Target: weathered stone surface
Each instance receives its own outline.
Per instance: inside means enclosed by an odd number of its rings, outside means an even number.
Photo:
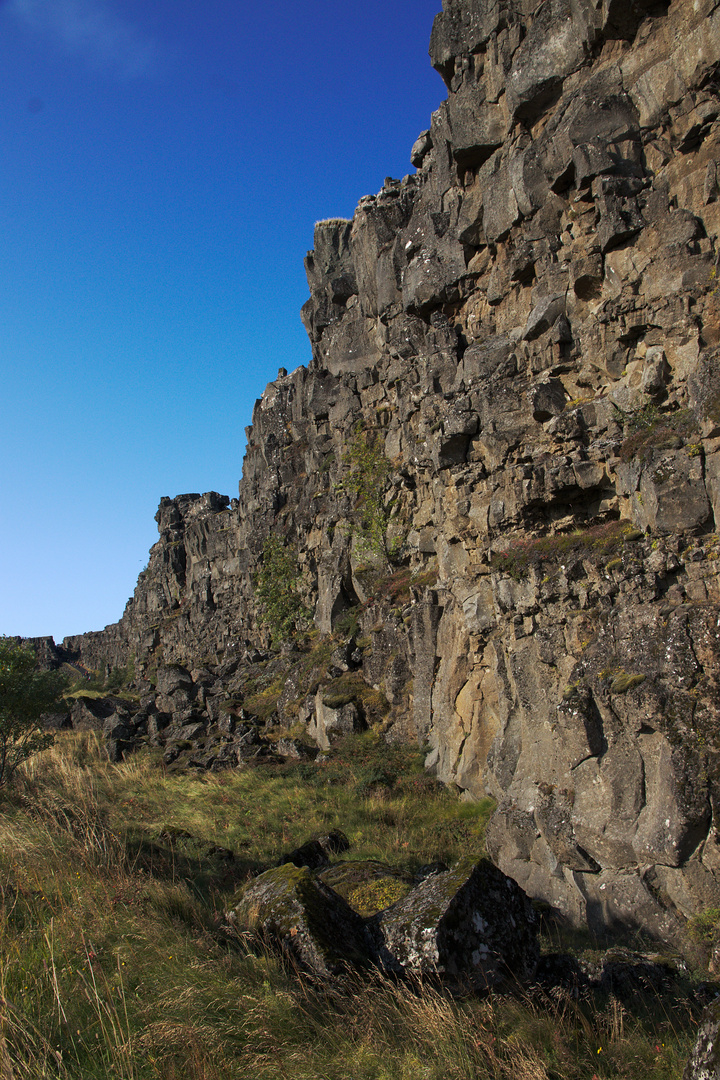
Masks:
[[[317,878],[312,877],[307,867],[297,867],[289,863],[263,873],[246,886],[234,900],[228,917],[241,928],[252,929],[280,948],[313,974],[324,976],[340,974],[351,964],[364,964],[368,962],[368,941],[363,921],[336,892]]]
[[[695,1045],[693,1051],[683,1074],[683,1080],[718,1080],[720,1076],[720,1002],[716,1001],[707,1006],[701,1020]]]
[[[406,896],[377,916],[373,924],[381,964],[389,971],[402,971],[441,977],[445,983],[488,989],[503,983],[529,981],[535,973],[539,955],[536,939],[535,915],[527,898],[512,880],[501,873],[487,860],[477,863],[467,860],[448,872],[431,875]]]
[[[323,690],[321,689],[316,696],[314,717],[308,727],[308,732],[322,750],[329,750],[332,744],[344,735],[350,734],[362,728],[362,723],[356,706],[353,702],[334,708],[325,704],[323,700]]]
[[[118,706],[123,710],[123,705],[113,698],[78,697],[73,704],[70,712],[72,727],[77,730],[94,730],[108,734],[104,729],[108,721],[120,723],[117,712]]]
[[[156,689],[158,694],[163,695],[170,695],[179,690],[189,691],[193,684],[193,680],[190,674],[186,669],[179,665],[174,665],[169,667],[162,667],[158,669],[156,680]]]

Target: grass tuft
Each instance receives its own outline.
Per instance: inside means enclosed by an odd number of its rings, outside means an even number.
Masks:
[[[622,550],[626,542],[638,539],[643,535],[627,520],[616,520],[608,523],[570,532],[534,538],[519,539],[510,544],[508,548],[493,555],[491,563],[493,569],[508,574],[517,580],[522,580],[531,568],[538,569],[544,564],[551,564],[572,558],[590,558],[595,561],[600,561]]]

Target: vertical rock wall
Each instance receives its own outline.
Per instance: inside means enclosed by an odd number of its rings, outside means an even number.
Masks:
[[[720,457],[720,164],[720,3],[716,0],[446,0],[432,30],[431,57],[449,94],[411,150],[416,172],[361,200],[352,220],[319,222],[306,266],[311,295],[302,314],[313,347],[312,363],[270,383],[254,410],[237,501],[212,493],[161,500],[158,541],[119,624],[63,643],[90,667],[134,659],[141,672],[161,662],[219,666],[251,644],[268,645],[252,580],[268,534],[283,537],[297,558],[300,586],[321,635],[353,607],[366,643],[360,671],[392,702],[395,736],[427,741],[431,768],[475,797],[491,792],[499,803],[488,834],[491,854],[528,892],[597,927],[622,919],[667,937],[703,905],[719,903],[720,850],[714,823],[717,794]],[[351,450],[358,440],[381,451],[385,466],[377,471],[383,544],[362,544]]]

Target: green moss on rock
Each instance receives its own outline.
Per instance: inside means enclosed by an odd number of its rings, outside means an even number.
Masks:
[[[307,867],[298,867],[288,863],[265,872],[244,887],[234,900],[228,917],[240,926],[254,931],[302,964],[308,971],[325,976],[339,973],[349,964],[362,965],[369,962],[367,940],[362,920],[338,893],[311,874]]]
[[[372,916],[397,902],[411,890],[414,881],[410,874],[381,862],[375,860],[351,861],[340,863],[323,871],[319,876],[327,884],[340,894],[358,914],[365,918]]]

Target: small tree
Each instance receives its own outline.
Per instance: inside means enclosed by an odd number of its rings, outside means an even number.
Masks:
[[[346,474],[336,488],[338,492],[351,493],[355,498],[353,513],[353,533],[358,543],[359,550],[368,555],[385,557],[392,562],[397,560],[403,548],[404,540],[396,537],[393,541],[387,541],[387,530],[390,519],[391,504],[386,504],[385,494],[387,489],[390,466],[377,433],[365,430],[361,424],[357,424],[349,443],[342,456],[342,463],[346,469]]]
[[[66,681],[60,671],[39,671],[34,651],[3,635],[0,639],[0,786],[8,782],[19,765],[33,755],[49,747],[54,741],[53,733],[43,730],[41,717],[53,709],[61,696]]]
[[[255,592],[261,606],[261,620],[268,627],[274,644],[289,640],[293,637],[299,625],[310,620],[312,614],[302,599],[300,591],[301,578],[295,549],[287,546],[279,536],[272,534],[264,540],[261,566],[254,576]]]

